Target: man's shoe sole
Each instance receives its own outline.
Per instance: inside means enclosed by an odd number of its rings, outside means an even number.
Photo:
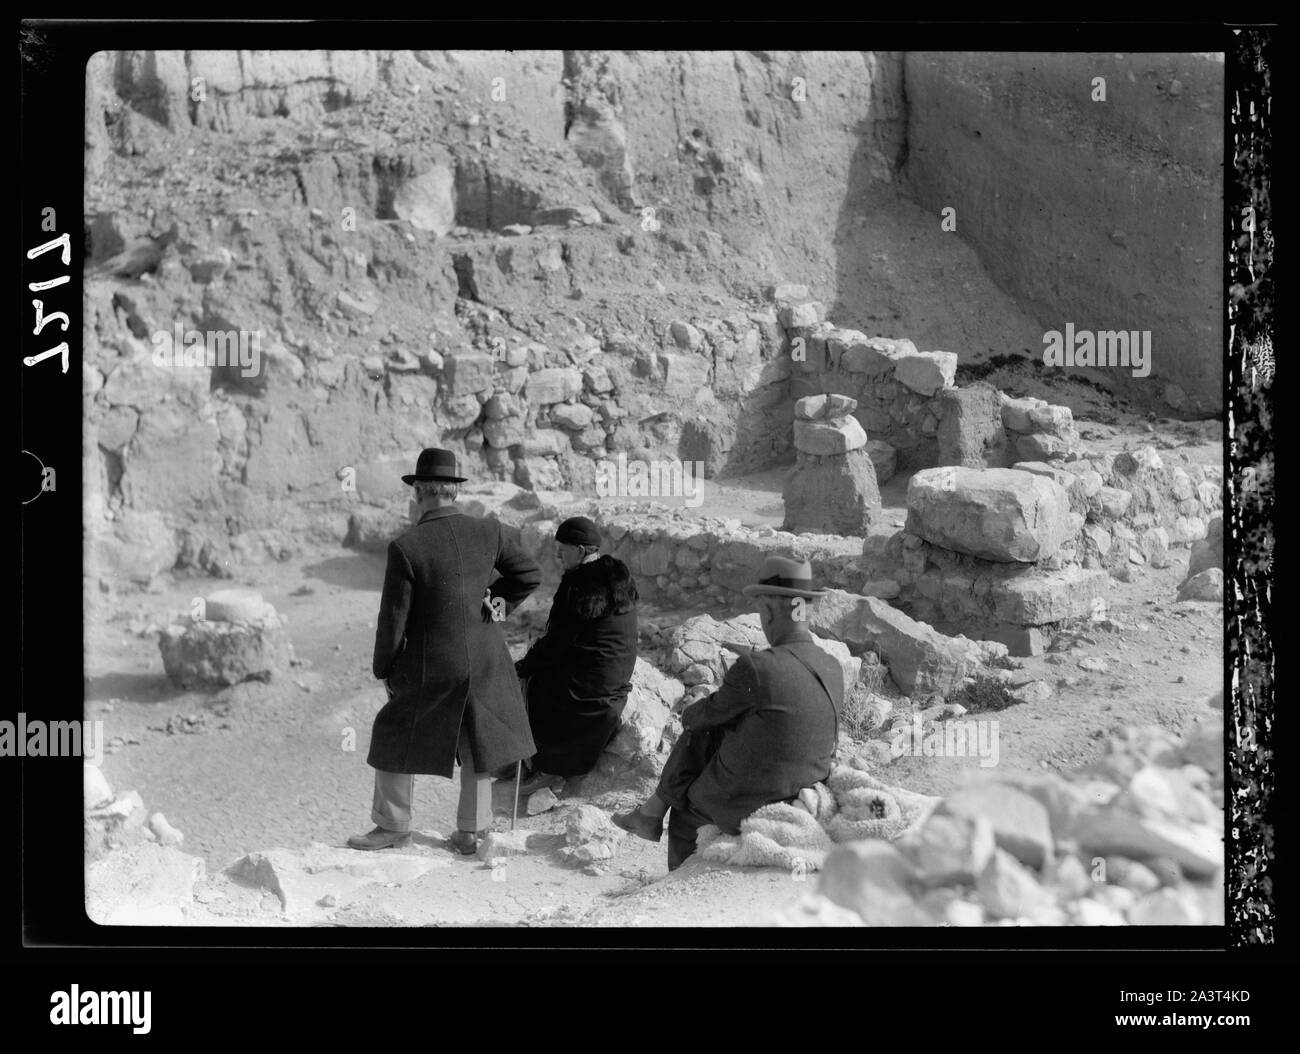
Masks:
[[[648,841],[658,844],[662,839],[662,824],[658,829],[657,833],[653,834],[642,828],[634,825],[631,821],[624,820],[619,814],[614,814],[611,818],[613,823],[622,830]]]
[[[408,833],[407,835],[393,841],[376,844],[359,844],[349,840],[347,844],[349,848],[361,851],[376,851],[390,848],[403,847],[410,843],[411,837]]]
[[[449,848],[453,851],[461,855],[470,856],[476,855],[479,846],[487,832],[481,835],[476,833],[472,842],[468,845],[454,840],[453,837],[449,837],[447,843]]]

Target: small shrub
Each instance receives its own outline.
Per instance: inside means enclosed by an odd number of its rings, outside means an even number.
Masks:
[[[859,682],[869,694],[877,694],[881,692],[888,674],[887,667],[880,664],[868,665],[864,663],[862,667]]]
[[[995,678],[977,674],[971,683],[962,687],[951,697],[950,701],[965,706],[967,713],[976,713],[1003,710],[1019,702],[1011,694],[1007,686]]]

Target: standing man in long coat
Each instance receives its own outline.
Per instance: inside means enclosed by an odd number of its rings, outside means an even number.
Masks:
[[[621,715],[626,705],[637,655],[637,588],[627,565],[611,555],[600,555],[600,535],[594,521],[579,515],[561,522],[555,536],[558,557],[564,572],[552,604],[545,633],[514,666],[520,676],[526,678],[529,721],[537,752],[531,762],[532,776],[519,790],[527,795],[562,778],[588,773],[619,728]]]
[[[459,483],[465,481],[450,450],[426,449],[420,454],[415,473],[401,478],[415,488],[416,525],[390,544],[373,657],[373,674],[386,682],[390,700],[375,716],[367,762],[376,770],[371,832],[348,839],[350,847],[369,850],[405,844],[409,839],[414,774],[453,776],[453,762],[460,761],[460,797],[452,849],[471,855],[491,822],[491,771],[534,754],[524,700],[499,623],[541,584],[540,568],[521,548],[517,532],[492,519],[467,516],[455,506]]]

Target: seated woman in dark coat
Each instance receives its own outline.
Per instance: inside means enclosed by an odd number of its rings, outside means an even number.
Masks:
[[[637,587],[625,563],[609,555],[599,555],[599,535],[594,522],[582,516],[563,521],[556,533],[557,551],[565,572],[551,606],[546,632],[516,664],[516,672],[527,679],[527,699],[530,725],[537,751],[531,762],[532,777],[519,788],[523,794],[557,783],[557,778],[588,773],[617,731],[628,696],[637,652]]]

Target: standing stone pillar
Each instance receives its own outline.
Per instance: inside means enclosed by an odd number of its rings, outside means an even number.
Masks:
[[[797,453],[796,464],[784,484],[785,530],[863,536],[880,511],[881,502],[875,470],[867,449],[867,435],[853,414],[858,401],[841,394],[810,395],[795,402],[794,443]]]

